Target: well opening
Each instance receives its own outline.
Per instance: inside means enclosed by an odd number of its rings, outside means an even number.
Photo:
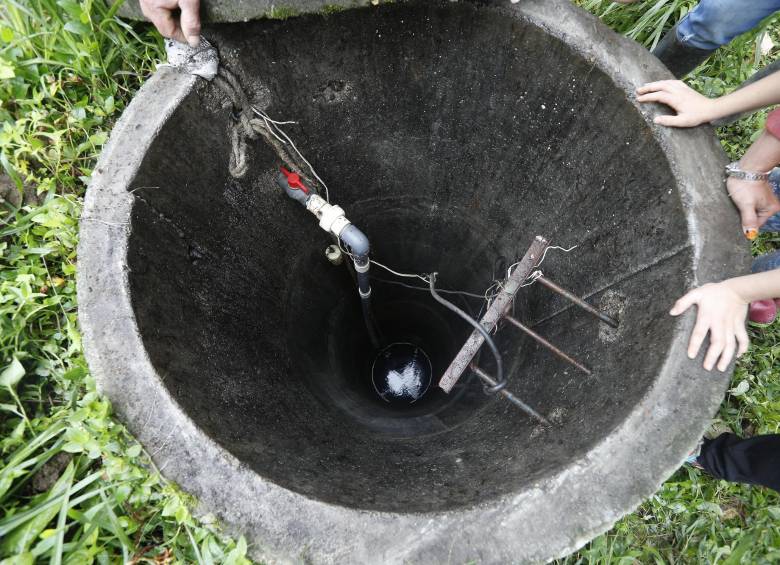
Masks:
[[[309,215],[277,189],[275,156],[261,141],[250,147],[251,170],[240,180],[227,173],[230,113],[213,85],[201,85],[182,102],[154,142],[131,186],[135,196],[128,261],[134,311],[148,356],[175,400],[196,424],[258,474],[297,493],[346,507],[409,513],[468,507],[520,489],[576,460],[617,426],[653,383],[670,342],[672,324],[664,303],[651,299],[648,288],[669,297],[682,293],[691,261],[684,213],[666,157],[624,91],[592,63],[538,27],[475,3],[411,3],[319,16],[218,26],[212,32],[224,63],[233,67],[257,104],[276,118],[300,121],[290,132],[331,188],[331,197],[371,239],[374,259],[405,272],[438,271],[442,287],[482,293],[502,267],[520,258],[536,233],[578,248],[573,253],[551,253],[544,265],[548,275],[596,303],[616,298],[626,306],[619,335],[606,335],[595,322],[536,285],[525,289],[515,314],[595,369],[592,377],[583,376],[508,328],[499,334],[512,389],[558,424],[547,431],[503,401],[486,396],[472,375],[449,396],[436,389],[409,407],[388,406],[373,393],[369,374],[374,355],[363,329],[358,298],[348,272],[325,261],[324,248],[331,243]],[[414,283],[374,268],[374,298],[380,323],[403,340],[418,340],[432,359],[434,384],[470,330],[421,291],[390,283]],[[480,303],[461,303],[476,313]]]

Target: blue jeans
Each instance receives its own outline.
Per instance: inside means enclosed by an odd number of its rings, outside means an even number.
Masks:
[[[677,29],[677,37],[683,44],[696,48],[706,50],[714,50],[723,45],[730,42],[733,38],[753,28],[762,20],[780,9],[780,0],[701,0],[679,23]]]
[[[780,268],[780,249],[776,251],[759,256],[753,262],[751,270],[756,273]],[[766,223],[760,228],[760,232],[780,232],[780,213],[777,213],[768,219]],[[775,168],[770,175],[769,181],[776,195],[780,198],[780,168]]]

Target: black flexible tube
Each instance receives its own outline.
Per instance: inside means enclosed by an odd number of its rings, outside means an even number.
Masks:
[[[368,334],[374,348],[379,349],[381,348],[382,341],[379,335],[375,319],[374,319],[370,296],[361,296],[361,304],[364,321]]]
[[[496,362],[496,366],[497,376],[495,385],[486,389],[489,393],[494,393],[499,391],[506,387],[507,382],[504,378],[502,357],[493,339],[480,323],[474,319],[461,309],[451,302],[445,299],[438,294],[435,288],[436,273],[430,273],[429,278],[430,292],[435,300],[456,314],[467,322],[482,335],[491,350]]]
[[[368,334],[373,346],[378,349],[381,347],[380,333],[377,327],[376,321],[373,315],[373,311],[371,303],[371,291],[370,280],[368,272],[362,269],[367,268],[370,264],[368,254],[354,257],[354,265],[359,293],[361,300],[362,313]]]

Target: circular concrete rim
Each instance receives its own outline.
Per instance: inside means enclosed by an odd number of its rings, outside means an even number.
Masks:
[[[371,562],[396,563],[476,560],[485,563],[543,561],[570,553],[607,529],[657,489],[695,445],[721,401],[731,373],[707,373],[684,353],[695,316],[690,311],[676,322],[674,343],[654,385],[618,427],[580,459],[522,492],[473,507],[441,513],[403,514],[357,510],[326,504],[289,491],[256,474],[200,430],[170,395],[150,362],[135,324],[126,265],[133,197],[128,188],[154,137],[199,78],[162,67],[143,87],[118,122],[94,172],[81,221],[78,282],[79,313],[86,356],[100,388],[167,476],[198,497],[202,511],[217,514],[232,532],[248,534],[254,558],[271,562]],[[722,166],[726,161],[709,127],[683,131],[650,126],[673,168],[688,219],[694,278],[690,286],[722,278],[748,265],[747,246],[741,241],[736,214],[723,214],[732,208],[723,188]],[[605,72],[632,97],[633,88],[647,81],[672,78],[659,62],[636,43],[616,35],[596,19],[565,0],[525,0],[517,6],[502,2],[491,8],[504,11],[508,17],[527,19],[564,41]],[[635,104],[648,122],[662,109]],[[700,225],[695,218],[719,216],[719,220]]]
[[[353,8],[373,4],[372,0],[256,0],[246,1],[224,0],[201,0],[200,5],[201,16],[204,22],[217,23],[243,22],[254,19],[265,18],[283,19],[296,15],[312,13],[331,13],[345,9]],[[118,14],[123,17],[138,20],[146,19],[141,10],[138,0],[127,0],[119,7]]]

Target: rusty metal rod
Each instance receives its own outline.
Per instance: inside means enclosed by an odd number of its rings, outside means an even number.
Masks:
[[[516,293],[542,257],[544,252],[548,245],[548,241],[540,236],[536,236],[523,258],[505,281],[502,289],[494,299],[479,323],[486,332],[491,333],[503,317],[510,309]],[[449,393],[463,373],[468,367],[485,340],[481,332],[475,329],[459,351],[439,381],[439,387]]]
[[[521,400],[510,392],[504,388],[497,391],[507,399],[529,415],[535,418],[546,425],[550,425],[550,422]],[[492,377],[472,362],[470,365],[471,370],[475,373],[485,382],[493,388],[497,383]]]
[[[511,316],[508,315],[504,317],[508,322],[524,332],[559,357],[582,371],[589,376],[592,372],[590,369],[573,358],[561,350],[556,346],[523,324],[518,320]]]
[[[614,328],[618,328],[618,323],[616,320],[600,311],[569,291],[559,286],[542,275],[535,280],[538,282],[567,299],[594,316]]]

